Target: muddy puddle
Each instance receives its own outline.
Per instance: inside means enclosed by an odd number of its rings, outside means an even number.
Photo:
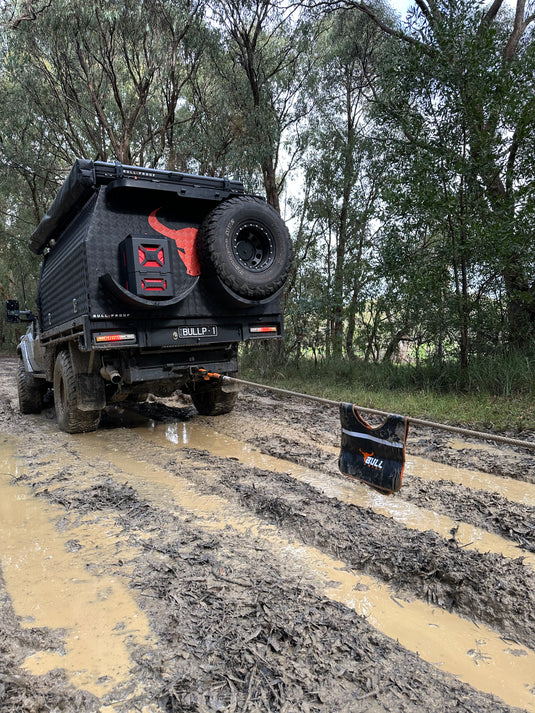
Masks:
[[[64,642],[61,650],[39,652],[25,659],[22,668],[36,675],[42,675],[57,668],[65,670],[73,685],[104,698],[120,685],[131,685],[130,673],[133,665],[129,652],[132,646],[152,643],[152,637],[147,619],[136,603],[129,588],[120,581],[121,558],[128,558],[131,554],[120,540],[118,529],[112,522],[82,523],[64,533],[57,530],[56,523],[64,514],[63,510],[33,496],[26,487],[10,484],[18,470],[15,441],[0,439],[0,561],[5,582],[16,614],[20,619],[22,627],[43,627],[59,631]],[[98,574],[91,574],[91,567],[98,567]]]
[[[497,494],[511,501],[535,507],[535,487],[534,483],[528,483],[498,476],[494,476],[478,471],[450,466],[432,461],[416,456],[408,456],[405,469],[406,476],[414,475],[427,480],[435,481],[446,480],[477,490],[481,490]],[[494,451],[486,451],[482,446],[479,450],[489,453]]]
[[[412,454],[409,448],[402,492],[390,498],[340,476],[336,463],[336,418],[329,412],[292,401],[287,407],[257,395],[241,398],[234,413],[215,419],[199,417],[187,399],[150,400],[133,415],[121,408],[107,410],[99,432],[71,437],[56,430],[53,409],[25,418],[16,410],[15,359],[10,371],[0,370],[0,430],[0,482],[0,615],[4,637],[0,639],[0,708],[2,712],[151,713],[334,713],[445,713],[453,709],[492,713],[535,712],[535,632],[533,485],[507,477],[501,452],[467,451],[461,443],[449,443],[445,464],[430,461],[446,443],[433,433],[419,435]],[[519,454],[514,467],[532,469],[531,457]]]
[[[127,452],[134,450],[133,433],[101,432],[73,438],[77,450],[85,459],[97,452],[117,468],[142,497],[161,507],[165,506],[178,513],[188,513],[205,529],[215,532],[230,529],[249,538],[261,538],[273,554],[293,563],[293,568],[316,581],[316,587],[325,596],[355,610],[382,632],[433,665],[456,676],[479,690],[494,694],[511,705],[535,711],[532,689],[535,667],[535,653],[528,648],[506,641],[490,628],[476,624],[420,601],[400,601],[389,587],[374,578],[351,571],[343,561],[336,560],[318,549],[282,537],[275,527],[268,525],[220,496],[203,493],[187,479],[163,469],[139,457],[132,458]],[[195,448],[277,472],[291,473],[292,477],[313,478],[307,470],[305,475],[292,464],[256,453],[244,444],[195,423],[152,424],[135,430],[135,435],[179,453],[181,448]],[[351,495],[351,487],[332,484],[322,479],[316,485],[330,491],[332,497],[349,498],[396,516],[396,507],[377,504],[376,495],[365,492]],[[419,527],[439,527],[432,513],[422,513]]]
[[[451,537],[451,531],[455,528],[455,537],[461,546],[483,552],[494,552],[510,558],[524,557],[526,563],[535,569],[535,555],[509,543],[499,536],[420,507],[395,497],[381,494],[361,484],[339,476],[333,477],[263,453],[250,447],[247,443],[240,441],[203,424],[194,422],[182,422],[166,424],[152,423],[136,429],[139,434],[160,445],[173,444],[180,448],[185,447],[206,450],[217,456],[236,459],[245,465],[287,474],[312,486],[326,495],[349,504],[370,508],[375,512],[392,518],[410,528],[422,531],[432,530],[446,538]],[[418,475],[425,478],[428,473],[436,475],[436,463],[419,458]],[[531,505],[535,505],[535,486]]]

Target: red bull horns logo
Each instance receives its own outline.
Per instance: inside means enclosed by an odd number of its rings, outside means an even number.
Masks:
[[[197,229],[191,227],[180,229],[172,229],[162,224],[156,216],[157,213],[160,208],[156,208],[149,216],[148,221],[151,228],[160,234],[172,239],[175,243],[177,247],[179,255],[186,268],[188,275],[197,276],[201,274],[200,266],[197,254],[196,247]]]

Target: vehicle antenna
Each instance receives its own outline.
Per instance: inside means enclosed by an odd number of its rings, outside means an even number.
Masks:
[[[27,301],[25,289],[24,275],[23,274],[22,266],[19,262],[19,266],[21,277],[21,283],[23,296],[24,304],[24,309],[26,310],[28,309],[27,305]]]

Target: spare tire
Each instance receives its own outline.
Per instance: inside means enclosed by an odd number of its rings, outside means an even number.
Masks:
[[[263,300],[276,294],[284,285],[290,269],[293,251],[288,230],[277,212],[264,201],[255,197],[245,196],[233,198],[222,203],[209,214],[201,226],[198,237],[198,249],[202,266],[202,272],[217,276],[224,285],[240,297],[251,300]]]

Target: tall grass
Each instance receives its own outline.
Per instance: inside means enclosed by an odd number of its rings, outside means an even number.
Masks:
[[[511,353],[473,359],[468,369],[462,371],[455,362],[440,364],[400,365],[389,363],[371,363],[360,360],[325,360],[315,363],[312,359],[304,358],[297,363],[283,361],[261,349],[247,351],[241,362],[242,373],[245,378],[335,400],[347,401],[392,412],[444,422],[505,431],[535,430],[535,360],[531,354]]]

